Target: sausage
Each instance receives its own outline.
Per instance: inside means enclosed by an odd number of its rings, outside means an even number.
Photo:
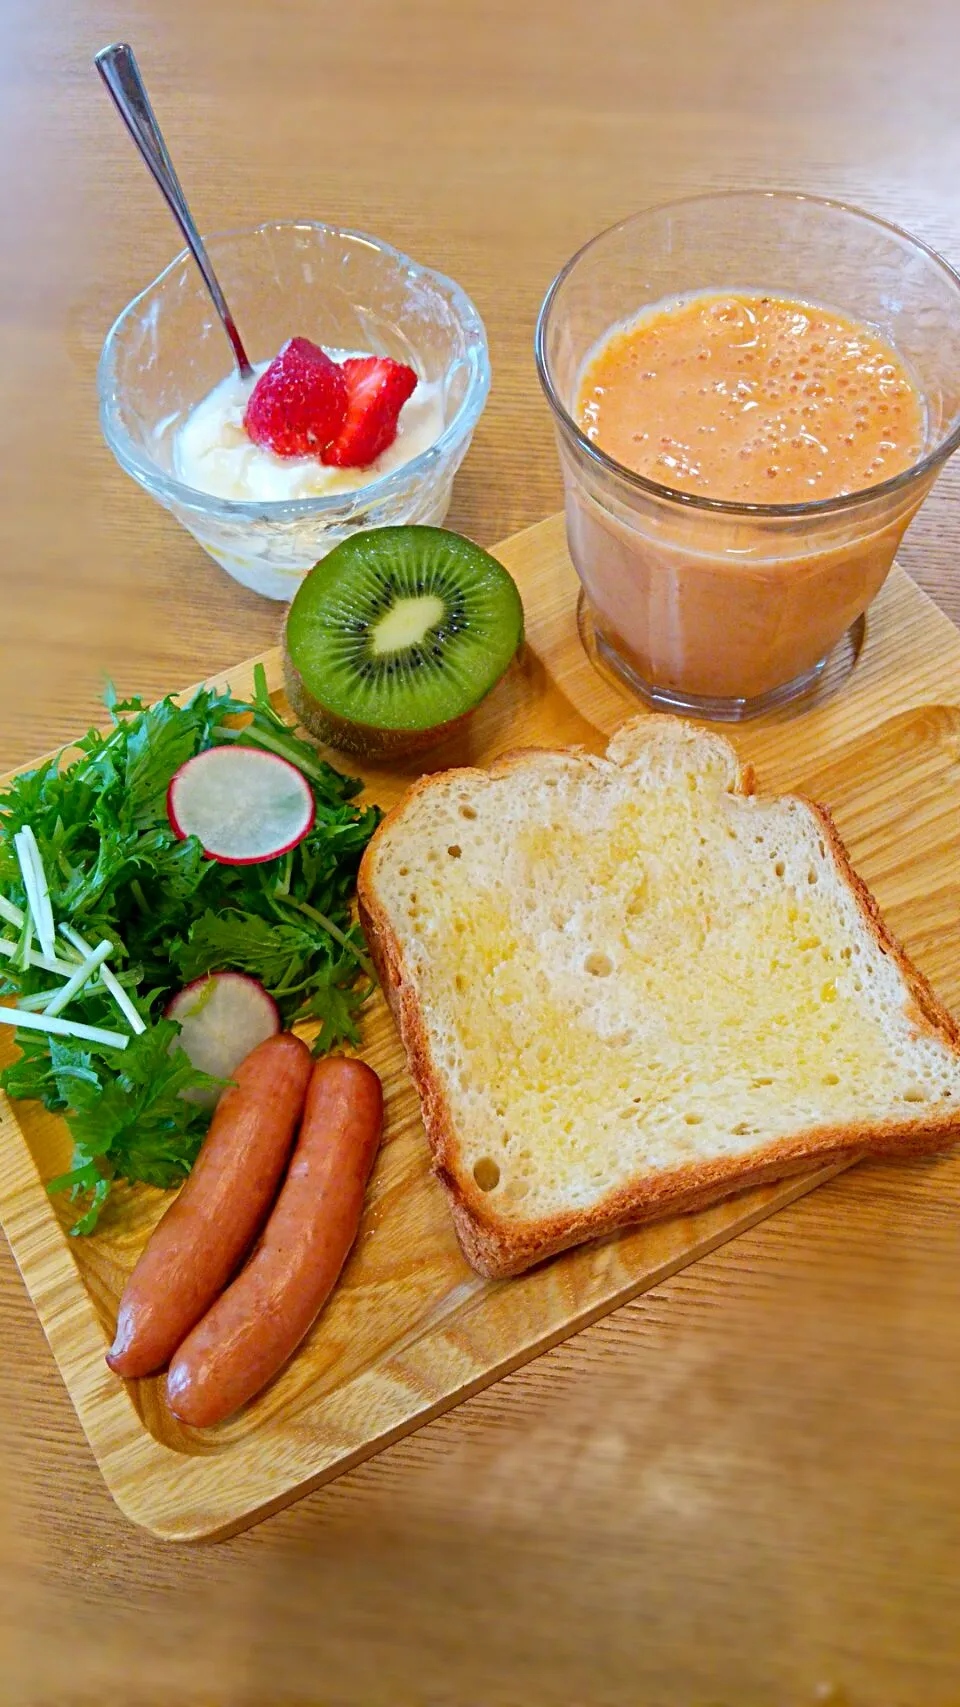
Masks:
[[[266,1219],[291,1150],[314,1063],[306,1044],[291,1033],[281,1033],[262,1042],[245,1058],[218,1103],[194,1167],[180,1193],[154,1231],[127,1284],[120,1303],[115,1340],[106,1358],[110,1368],[123,1377],[141,1377],[162,1368],[234,1274]]]
[[[203,1428],[225,1420],[256,1394],[280,1370],[307,1333],[333,1289],[357,1233],[367,1181],[379,1146],[383,1119],[382,1086],[376,1073],[360,1060],[330,1056],[314,1065],[300,1134],[286,1178],[264,1232],[245,1267],[185,1340],[171,1363],[167,1378],[167,1402],[174,1415],[187,1424]]]

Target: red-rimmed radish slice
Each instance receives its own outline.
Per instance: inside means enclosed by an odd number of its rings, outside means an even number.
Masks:
[[[190,983],[171,1000],[166,1009],[166,1017],[179,1021],[181,1029],[178,1041],[195,1068],[228,1080],[256,1046],[281,1030],[280,1015],[274,1000],[257,980],[238,972],[225,971],[208,974]],[[211,1107],[218,1099],[218,1092],[185,1092],[189,1099]]]
[[[196,836],[208,856],[222,863],[241,865],[258,863],[282,855],[294,847],[311,831],[315,816],[314,797],[305,777],[294,765],[274,754],[238,745],[210,748],[187,761],[170,780],[167,797],[168,817],[178,837]]]

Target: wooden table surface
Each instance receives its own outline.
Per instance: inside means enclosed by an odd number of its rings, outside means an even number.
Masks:
[[[862,1707],[943,1707],[960,1702],[960,1281],[957,1203],[930,1164],[856,1169],[301,1505],[217,1549],[168,1548],[132,1530],[110,1505],[10,1257],[0,1256],[0,1701],[22,1707],[92,1703],[347,1707],[792,1707],[828,1699]],[[89,68],[93,51],[120,34],[132,38],[201,226],[211,230],[282,216],[318,216],[375,232],[463,282],[489,326],[493,395],[458,485],[450,522],[487,544],[557,508],[560,482],[530,349],[538,303],[555,270],[591,233],[625,213],[685,191],[724,186],[795,186],[846,198],[899,221],[960,260],[957,0],[474,0],[358,0],[338,6],[302,0],[2,0],[3,251],[0,260],[0,576],[0,761],[13,765],[73,734],[96,715],[102,675],[148,695],[219,669],[271,643],[279,610],[237,587],[114,465],[99,436],[93,378],[99,345],[114,315],[178,247],[170,221]],[[901,561],[960,620],[960,479],[948,471],[910,534]]]

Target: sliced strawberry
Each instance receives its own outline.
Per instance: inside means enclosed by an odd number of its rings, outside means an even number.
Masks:
[[[343,467],[365,467],[372,463],[396,438],[400,411],[418,383],[413,369],[387,357],[370,356],[347,359],[341,364],[347,390],[346,417],[338,434],[321,454],[323,463]]]
[[[291,338],[258,379],[248,401],[243,424],[251,440],[282,457],[320,456],[343,428],[347,409],[347,383],[342,369],[321,348],[305,338]]]

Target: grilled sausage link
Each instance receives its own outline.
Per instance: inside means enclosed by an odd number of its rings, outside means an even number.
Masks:
[[[236,1070],[235,1082],[223,1092],[193,1169],[177,1198],[158,1224],[130,1278],[120,1302],[115,1340],[106,1357],[110,1368],[123,1377],[145,1376],[163,1367],[231,1278],[265,1222],[290,1152],[305,1101],[313,1063],[308,1047],[292,1033],[282,1033],[259,1044]]]
[[[383,1114],[382,1086],[375,1072],[359,1060],[331,1056],[314,1065],[300,1134],[286,1178],[264,1232],[245,1267],[185,1340],[170,1365],[167,1381],[168,1403],[173,1414],[187,1424],[203,1428],[225,1420],[262,1389],[283,1366],[309,1330],[334,1287],[358,1229],[366,1185],[380,1143]]]

